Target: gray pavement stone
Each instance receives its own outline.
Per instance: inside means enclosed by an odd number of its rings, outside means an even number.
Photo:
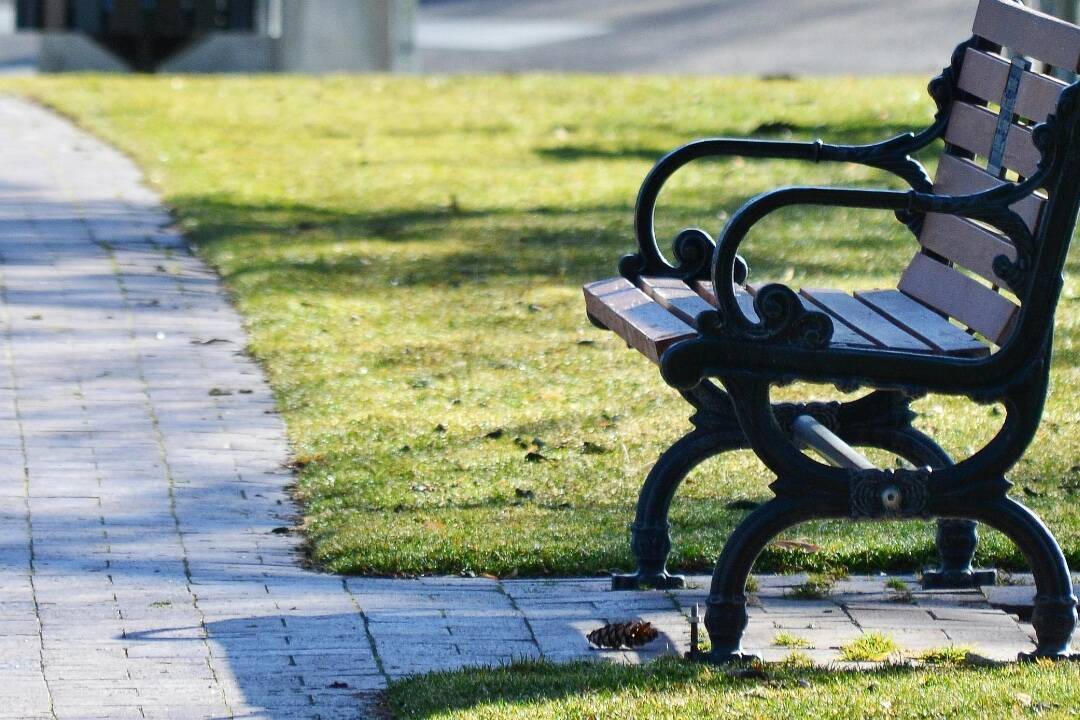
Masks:
[[[168,227],[171,218],[128,159],[41,108],[14,99],[0,100],[0,352],[0,674],[0,718],[359,718],[371,713],[374,692],[395,676],[526,658],[596,658],[631,663],[687,651],[689,608],[705,602],[710,578],[696,576],[687,590],[612,594],[605,578],[495,581],[475,578],[343,578],[310,572],[297,566],[297,538],[270,533],[294,520],[284,429],[259,368],[236,349],[246,346],[243,326],[214,276]],[[747,649],[778,660],[790,652],[771,643],[781,629],[807,637],[815,661],[834,662],[839,646],[871,628],[884,629],[913,649],[955,642],[975,646],[985,655],[1007,658],[1031,646],[1030,627],[991,607],[980,593],[914,593],[915,605],[892,603],[881,578],[852,578],[830,599],[800,602],[785,595],[800,576],[762,577],[747,636]],[[656,623],[662,638],[639,652],[603,652],[590,648],[585,635],[604,622],[637,618]],[[212,387],[250,389],[251,394],[211,397]]]
[[[970,29],[975,5],[961,0],[910,0],[906,3],[844,2],[837,0],[759,0],[755,2],[699,2],[695,0],[518,0],[459,0],[421,4],[418,29],[421,69],[430,72],[528,72],[542,71],[734,74],[738,75],[936,73]]]

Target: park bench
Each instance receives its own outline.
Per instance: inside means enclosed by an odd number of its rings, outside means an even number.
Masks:
[[[588,317],[660,366],[662,377],[694,407],[693,429],[662,455],[643,484],[631,533],[637,573],[613,578],[613,589],[681,587],[682,579],[668,574],[669,507],[680,481],[703,460],[729,450],[751,448],[775,476],[774,497],[749,514],[728,539],[715,568],[705,616],[713,663],[742,659],[741,638],[747,624],[745,582],[758,555],[774,536],[797,524],[822,517],[861,520],[936,519],[940,567],[924,574],[927,586],[960,587],[993,582],[993,574],[972,570],[977,520],[1011,537],[1031,564],[1037,588],[1032,620],[1039,642],[1030,657],[1067,658],[1077,615],[1068,565],[1054,537],[1036,515],[1010,496],[1006,473],[1021,458],[1038,428],[1048,388],[1054,318],[1080,197],[1080,83],[1066,84],[1080,68],[1080,28],[1007,0],[980,0],[972,38],[958,47],[949,66],[928,88],[938,110],[930,128],[871,145],[717,139],[695,141],[663,157],[642,184],[635,215],[638,253],[622,258],[619,277],[585,285]],[[890,210],[918,241],[900,253],[914,253],[895,288],[851,293],[753,283],[737,250],[751,228],[770,213],[794,205]],[[686,229],[674,240],[672,264],[658,249],[653,214],[662,187],[678,169],[698,159],[720,156],[857,163],[893,173],[911,188],[904,191],[791,186],[753,198],[731,217],[717,243],[703,230]],[[930,437],[914,427],[910,402],[929,393],[963,396],[979,403],[1001,403],[1006,411],[1000,428],[987,444],[956,462]],[[796,380],[868,392],[847,402],[773,403],[770,389]],[[901,468],[879,469],[855,448],[883,448],[909,463]],[[944,140],[934,180],[911,154]]]

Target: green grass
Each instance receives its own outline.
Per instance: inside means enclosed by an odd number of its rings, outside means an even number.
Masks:
[[[962,646],[950,645],[929,649],[919,653],[914,657],[920,661],[932,665],[947,665],[958,666],[965,662],[972,651],[970,647]]]
[[[897,578],[891,578],[885,582],[886,589],[889,593],[889,599],[894,602],[910,604],[915,602],[914,594],[911,588],[904,581]]]
[[[618,256],[632,248],[632,204],[641,179],[660,153],[702,135],[776,135],[847,142],[875,140],[929,122],[932,109],[920,79],[772,81],[688,78],[504,77],[171,78],[73,76],[5,80],[2,86],[49,103],[133,156],[176,211],[181,226],[233,292],[251,333],[250,351],[267,367],[294,446],[312,558],[330,571],[402,574],[470,571],[498,574],[593,573],[631,566],[626,530],[642,479],[660,452],[688,429],[688,408],[648,362],[585,320],[580,284],[614,274]],[[887,212],[792,210],[770,218],[745,246],[756,278],[849,288],[893,285],[916,246]],[[1014,480],[1061,538],[1073,563],[1080,561],[1077,359],[1080,287],[1071,273],[1058,319],[1058,352],[1045,424]],[[665,243],[690,224],[718,233],[726,217],[747,197],[774,186],[795,183],[880,185],[883,175],[860,167],[731,160],[702,163],[679,175],[660,203],[660,232]],[[768,498],[769,475],[749,452],[707,462],[681,488],[673,508],[674,569],[707,569],[748,504]],[[909,570],[933,558],[932,531],[927,524],[887,525],[834,521],[799,528],[820,553],[770,547],[757,570]],[[978,446],[1001,417],[995,409],[934,397],[919,402],[923,425],[959,456]],[[1020,555],[999,535],[985,532],[980,563],[1021,567]],[[835,396],[831,388],[799,388],[784,394]]]
[[[847,576],[846,570],[842,572],[830,571],[810,573],[804,582],[790,588],[785,594],[789,597],[797,599],[810,600],[824,599],[830,596],[834,590],[837,581]]]
[[[840,659],[851,662],[882,662],[892,657],[899,655],[902,649],[892,636],[877,632],[870,632],[862,635],[850,642],[840,647]]]
[[[802,637],[786,632],[779,632],[774,636],[773,645],[779,647],[783,647],[797,649],[812,649],[813,645],[810,641]]]
[[[565,666],[529,663],[502,669],[481,669],[426,676],[392,684],[387,696],[392,716],[403,720],[582,720],[600,718],[640,718],[682,720],[689,718],[814,718],[848,720],[855,718],[944,719],[1035,717],[1075,718],[1080,702],[1080,666],[1071,664],[939,669],[890,666],[874,671],[832,671],[809,668],[794,662],[768,666],[763,677],[756,673],[740,675],[721,669],[668,660],[637,669],[588,663]]]

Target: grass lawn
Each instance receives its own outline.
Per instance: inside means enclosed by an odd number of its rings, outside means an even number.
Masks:
[[[812,718],[844,720],[867,718],[909,719],[980,718],[1076,718],[1080,712],[1080,667],[1076,664],[987,667],[915,667],[895,665],[872,671],[831,671],[797,666],[771,666],[762,673],[741,673],[665,659],[643,668],[614,667],[597,663],[562,666],[527,664],[497,670],[483,669],[415,678],[391,685],[387,698],[392,716],[404,720],[588,720],[631,718],[683,720],[690,718]]]
[[[407,78],[158,78],[76,76],[5,80],[2,87],[47,102],[133,155],[175,210],[186,233],[224,278],[249,322],[252,353],[266,365],[293,440],[312,558],[331,571],[374,573],[594,573],[631,566],[626,527],[643,477],[660,452],[688,429],[688,408],[648,362],[587,322],[580,291],[582,282],[612,275],[619,255],[631,249],[631,210],[638,184],[654,160],[666,150],[696,136],[750,134],[867,142],[928,123],[932,108],[921,79],[797,81],[589,77]],[[793,210],[772,217],[745,248],[756,277],[819,286],[892,287],[916,245],[886,212]],[[1059,317],[1053,392],[1039,437],[1014,475],[1018,493],[1042,513],[1063,542],[1074,565],[1080,565],[1080,435],[1077,431],[1079,285],[1073,260]],[[885,178],[859,167],[728,161],[701,164],[682,173],[662,200],[662,234],[669,239],[684,226],[699,225],[716,234],[741,201],[769,187],[796,182],[878,186]],[[706,569],[745,510],[733,501],[766,499],[769,474],[748,452],[707,463],[684,484],[673,510],[676,568]],[[815,523],[790,534],[821,545],[817,555],[770,548],[758,570],[846,566],[849,570],[911,569],[933,555],[930,527]],[[976,447],[1000,418],[999,410],[940,398],[921,400],[922,423],[959,456]],[[1021,561],[1010,544],[989,532],[982,547],[983,562],[1017,566]],[[758,701],[718,675],[716,697],[749,707]],[[940,682],[932,676],[906,673],[897,683]],[[801,690],[782,702],[801,703]]]

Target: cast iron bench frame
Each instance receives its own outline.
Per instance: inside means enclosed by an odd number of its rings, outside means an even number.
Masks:
[[[774,536],[801,522],[827,518],[874,520],[937,518],[941,569],[926,576],[928,584],[956,587],[984,584],[991,579],[970,567],[977,543],[975,520],[996,528],[1014,540],[1032,566],[1037,589],[1032,621],[1039,640],[1034,652],[1020,657],[1068,658],[1077,615],[1069,568],[1055,538],[1035,514],[1010,496],[1006,473],[1023,456],[1039,425],[1048,388],[1055,310],[1063,284],[1062,274],[1080,203],[1080,82],[1054,89],[1048,76],[1033,70],[1025,55],[1074,73],[1080,70],[1080,29],[1007,0],[981,0],[973,38],[958,47],[949,66],[928,87],[938,109],[932,126],[873,145],[849,146],[810,142],[710,139],[687,144],[661,159],[640,188],[635,219],[638,252],[621,259],[621,278],[657,298],[656,279],[681,282],[712,302],[692,320],[693,334],[636,346],[660,364],[663,378],[694,407],[693,429],[662,455],[644,482],[631,532],[637,573],[613,578],[613,589],[682,587],[683,581],[665,570],[671,547],[668,511],[678,485],[701,461],[732,449],[751,448],[777,478],[770,488],[776,496],[749,514],[730,536],[714,570],[705,623],[713,646],[707,659],[719,663],[745,659],[740,642],[748,621],[745,584],[756,558]],[[794,204],[890,210],[919,238],[931,218],[966,218],[1000,233],[1012,249],[982,259],[998,287],[1009,290],[1021,304],[982,354],[914,352],[830,344],[840,324],[835,317],[780,283],[757,288],[752,305],[740,290],[749,270],[736,251],[753,226],[769,214]],[[911,191],[787,187],[753,198],[731,218],[717,243],[700,229],[686,229],[674,240],[674,265],[659,251],[653,217],[661,189],[676,171],[697,159],[722,156],[856,163],[891,172],[909,184]],[[966,397],[978,403],[1002,403],[1007,412],[1001,429],[984,447],[956,463],[933,439],[912,426],[911,401],[932,392]],[[915,469],[879,470],[857,462],[824,464],[804,453],[796,426],[801,417],[852,444],[885,449],[910,462]],[[954,194],[941,194],[921,164],[910,156],[939,139],[947,140],[943,158],[969,160],[986,156],[989,181]],[[870,388],[873,392],[850,403],[771,403],[770,387],[795,381],[833,384],[842,389]],[[620,306],[607,306],[599,283],[586,287],[590,320],[631,340],[641,330],[624,321]],[[985,149],[956,145],[956,136],[974,136],[971,107],[994,117],[984,129]],[[1048,88],[1056,93],[1045,117],[1024,126],[1023,105]],[[913,265],[952,268],[954,259],[925,244]],[[1000,99],[974,96],[967,85],[988,82],[992,70],[1003,89]],[[1035,151],[1029,171],[1006,176],[1006,169],[1025,168],[1019,148],[1026,135]],[[1043,207],[1034,220],[1020,208],[1034,199]],[[934,307],[948,325],[949,307]],[[975,71],[993,61],[1002,67]],[[1014,58],[999,56],[1008,46]],[[986,106],[1000,103],[1000,115]]]

